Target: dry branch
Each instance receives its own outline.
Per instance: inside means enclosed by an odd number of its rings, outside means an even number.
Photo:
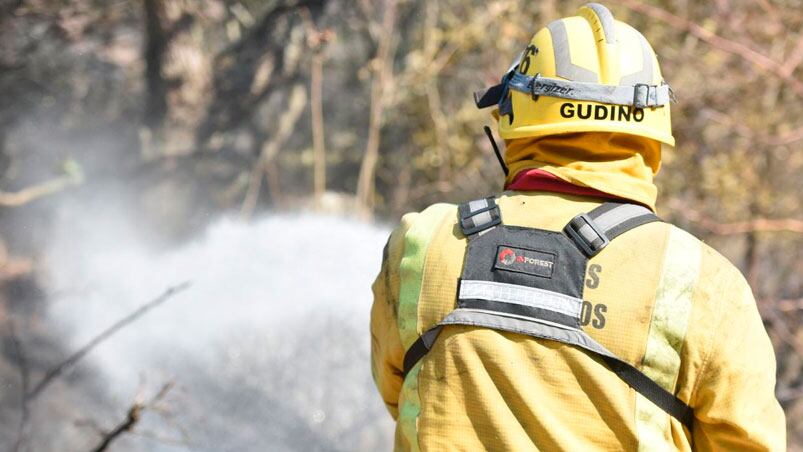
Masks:
[[[429,112],[434,128],[434,133],[437,147],[440,158],[439,181],[447,181],[451,179],[451,167],[449,141],[449,127],[448,120],[442,109],[442,102],[438,85],[438,81],[441,70],[451,56],[457,49],[457,45],[452,43],[450,52],[445,55],[449,56],[439,65],[434,64],[430,66],[426,75],[427,79],[426,86],[426,95]],[[428,60],[436,60],[435,55],[438,51],[439,43],[433,34],[427,34],[424,41],[425,54]],[[434,28],[437,21],[438,9],[438,2],[429,2],[426,6],[426,26],[428,30]]]
[[[274,159],[283,145],[291,135],[306,105],[306,92],[303,86],[296,84],[291,91],[286,110],[281,116],[277,130],[272,139],[263,145],[258,160],[251,170],[247,192],[241,207],[241,217],[246,218],[250,217],[256,206],[259,196],[263,176],[269,171]],[[275,177],[270,180],[276,181]]]
[[[325,58],[325,51],[326,45],[334,40],[337,35],[330,29],[318,30],[314,23],[308,9],[303,9],[301,13],[307,28],[307,46],[312,52],[312,57],[310,73],[310,90],[311,124],[314,160],[313,171],[313,190],[316,209],[320,208],[323,195],[326,189],[326,161],[325,138],[325,121],[323,111],[323,65]]]
[[[788,390],[783,392],[778,395],[778,400],[783,403],[790,402],[797,399],[803,398],[803,388],[798,390],[794,390],[790,391]]]
[[[707,107],[702,113],[709,118],[716,122],[729,127],[734,130],[737,134],[748,139],[757,141],[764,144],[772,146],[781,146],[790,144],[803,139],[803,127],[781,135],[773,135],[758,131],[737,120],[730,115]]]
[[[670,202],[670,207],[674,210],[682,213],[683,217],[693,222],[698,224],[708,231],[716,235],[734,235],[758,232],[789,232],[803,234],[803,220],[797,219],[778,219],[756,218],[744,221],[723,223],[715,221],[707,217],[700,212],[685,205],[682,201],[675,200]]]
[[[791,299],[779,300],[775,302],[775,304],[779,310],[785,313],[792,311],[798,311],[803,310],[803,298],[798,299]]]
[[[803,36],[801,36],[797,43],[795,48],[792,51],[789,58],[786,61],[780,68],[782,75],[787,76],[791,76],[796,68],[803,62]]]
[[[172,387],[174,385],[170,382],[165,384],[155,396],[149,401],[145,403],[135,401],[131,406],[127,412],[126,418],[111,430],[103,435],[98,445],[91,452],[101,452],[106,450],[112,442],[123,434],[132,430],[140,420],[143,412],[151,408],[165,397]]]
[[[80,174],[67,174],[42,183],[31,186],[16,192],[0,192],[0,206],[5,207],[17,207],[64,190],[69,187],[80,184],[83,180]]]
[[[781,340],[789,346],[798,356],[803,357],[803,344],[788,326],[785,317],[780,314],[772,300],[760,300],[758,303],[759,310],[762,315],[762,317],[772,322],[773,331],[780,336]]]
[[[118,321],[95,337],[82,347],[59,364],[50,369],[41,380],[26,396],[29,401],[34,399],[39,396],[42,392],[46,388],[69,368],[79,361],[96,347],[133,322],[149,311],[165,302],[177,294],[185,290],[190,286],[190,282],[186,281],[178,285],[169,288],[159,296],[151,301],[143,305]]]
[[[783,64],[744,44],[730,40],[718,35],[696,23],[673,14],[666,10],[656,6],[647,4],[637,0],[617,0],[621,4],[630,9],[667,24],[676,29],[686,31],[717,49],[740,57],[768,73],[773,75],[786,82],[799,97],[803,97],[803,81],[793,76],[793,72],[799,62],[794,52],[800,48],[800,43],[789,58],[785,58],[787,63]]]
[[[705,218],[700,218],[698,221],[704,228],[717,235],[732,235],[749,233],[754,232],[790,232],[803,234],[803,220],[793,219],[774,219],[758,218],[746,221],[726,223],[718,223]]]
[[[320,50],[316,50],[312,58],[311,81],[310,79],[311,103],[312,114],[311,116],[313,140],[314,160],[314,193],[316,205],[319,206],[324,192],[326,188],[326,161],[324,121],[322,97],[323,61],[323,54]]]

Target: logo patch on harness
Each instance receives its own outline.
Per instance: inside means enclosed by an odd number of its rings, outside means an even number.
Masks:
[[[528,274],[542,277],[551,278],[556,256],[555,254],[541,251],[518,248],[502,245],[497,248],[497,257],[493,268],[502,270]]]

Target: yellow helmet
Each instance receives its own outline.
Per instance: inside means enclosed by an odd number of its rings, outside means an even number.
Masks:
[[[674,146],[671,126],[669,105],[672,94],[668,85],[663,81],[655,53],[642,34],[630,26],[614,19],[610,11],[600,4],[589,3],[578,10],[578,15],[554,21],[536,33],[528,46],[519,56],[500,84],[474,94],[479,108],[497,105],[499,115],[499,135],[506,139],[541,136],[577,132],[603,131],[624,133],[646,137]]]

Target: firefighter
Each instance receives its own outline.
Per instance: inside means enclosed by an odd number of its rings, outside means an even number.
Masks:
[[[632,451],[785,450],[785,419],[774,393],[776,361],[750,288],[738,270],[717,252],[683,230],[660,220],[655,213],[657,190],[653,182],[661,161],[661,142],[674,147],[670,121],[671,89],[662,78],[655,52],[640,32],[613,17],[607,8],[591,2],[574,16],[558,20],[539,30],[499,84],[474,95],[479,107],[491,107],[506,145],[504,164],[508,173],[504,192],[458,205],[438,204],[404,216],[385,247],[382,269],[375,282],[371,324],[373,378],[386,405],[396,422],[395,450]]]

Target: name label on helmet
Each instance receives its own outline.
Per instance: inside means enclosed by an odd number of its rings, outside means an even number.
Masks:
[[[618,105],[601,105],[577,104],[566,102],[561,105],[560,109],[560,113],[563,118],[572,118],[600,120],[629,121],[641,122],[644,118],[644,110],[640,108],[634,108],[630,106]]]

